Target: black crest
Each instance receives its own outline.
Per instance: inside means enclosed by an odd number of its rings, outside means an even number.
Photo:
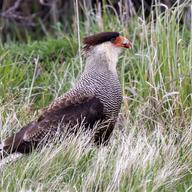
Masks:
[[[119,32],[100,32],[102,33],[98,33],[94,35],[86,37],[83,40],[83,42],[85,46],[84,48],[87,50],[92,46],[94,46],[105,42],[110,41],[115,38],[119,36],[120,35]]]

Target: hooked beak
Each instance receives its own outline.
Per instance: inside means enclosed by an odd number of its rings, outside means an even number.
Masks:
[[[132,46],[131,41],[128,39],[122,36],[118,36],[114,41],[113,44],[118,47],[129,48],[133,47]]]

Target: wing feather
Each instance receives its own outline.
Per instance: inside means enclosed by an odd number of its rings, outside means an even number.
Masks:
[[[25,132],[24,136],[24,140],[27,141],[39,141],[43,139],[48,133],[52,133],[53,135],[56,131],[57,133],[58,128],[62,130],[66,127],[74,127],[77,123],[82,121],[83,120],[86,125],[93,126],[93,125],[96,121],[101,120],[105,118],[103,112],[103,105],[98,98],[94,97],[89,97],[85,96],[87,97],[81,97],[81,98],[77,100],[73,99],[66,99],[62,102],[61,102],[43,113],[37,121],[36,126],[32,126]],[[71,126],[67,126],[65,125],[70,125]]]
[[[6,157],[6,155],[14,152],[29,153],[32,149],[37,147],[40,142],[45,138],[49,138],[49,136],[54,136],[58,130],[58,127],[61,131],[61,132],[67,129],[70,129],[70,132],[75,132],[78,126],[75,126],[83,120],[85,127],[91,128],[97,121],[101,121],[105,118],[103,106],[102,102],[96,97],[92,95],[88,96],[84,94],[77,97],[72,97],[68,98],[64,97],[55,102],[47,108],[37,120],[31,122],[25,126],[19,131],[15,134],[9,137],[4,141],[3,153]]]

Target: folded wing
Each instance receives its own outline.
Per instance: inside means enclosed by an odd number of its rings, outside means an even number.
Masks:
[[[103,111],[103,105],[97,97],[90,95],[89,96],[75,97],[68,98],[64,97],[57,102],[56,102],[44,111],[42,115],[35,121],[31,122],[25,126],[19,131],[15,134],[5,140],[3,144],[3,155],[9,154],[14,152],[27,153],[31,152],[32,148],[36,148],[39,143],[49,134],[52,138],[59,128],[61,131],[68,127],[71,129],[78,123],[82,121],[84,122],[86,127],[92,127],[96,121],[104,120],[105,118]]]

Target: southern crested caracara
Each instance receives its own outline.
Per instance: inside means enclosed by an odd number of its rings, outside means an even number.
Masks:
[[[84,49],[86,52],[86,63],[84,71],[74,87],[69,91],[51,103],[43,112],[40,117],[26,125],[15,134],[4,140],[1,149],[1,157],[16,152],[23,153],[27,153],[31,152],[32,148],[36,148],[44,139],[44,138],[51,139],[59,129],[61,135],[67,129],[71,129],[67,132],[74,132],[77,128],[77,124],[83,122],[85,129],[92,129],[95,123],[101,124],[102,128],[98,129],[93,135],[94,141],[97,144],[106,143],[108,140],[113,130],[120,109],[122,98],[121,89],[116,69],[118,58],[122,48],[131,48],[131,42],[126,38],[122,36],[117,32],[103,32],[92,36],[85,37],[83,42],[85,46]]]

